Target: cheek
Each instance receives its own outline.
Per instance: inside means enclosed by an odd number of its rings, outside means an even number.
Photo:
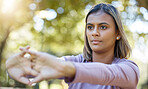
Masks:
[[[93,33],[93,31],[91,30],[86,30],[86,35],[89,37],[91,37]]]
[[[109,35],[108,38],[111,42],[112,40],[112,43],[116,41],[116,37],[115,33],[113,33]]]
[[[87,30],[86,32],[86,36],[88,40],[90,38],[90,34]]]
[[[109,31],[102,34],[102,35],[104,39],[105,40],[109,41],[113,41],[116,40],[116,36],[115,31]]]
[[[89,43],[90,46],[90,42],[91,34],[90,33],[86,31],[87,42]]]

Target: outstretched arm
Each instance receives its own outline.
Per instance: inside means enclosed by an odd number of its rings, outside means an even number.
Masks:
[[[74,80],[70,82],[75,83],[81,82],[95,84],[104,85],[119,86],[117,87],[124,88],[135,89],[137,85],[139,77],[139,70],[135,63],[130,61],[125,61],[115,64],[105,64],[96,62],[86,63],[78,63],[66,61],[59,60],[58,58],[49,54],[42,52],[35,52],[28,50],[26,50],[24,51],[36,57],[32,60],[34,62],[33,69],[41,73],[33,80],[32,84],[46,79],[50,79],[63,77],[67,77],[71,78],[74,77]]]

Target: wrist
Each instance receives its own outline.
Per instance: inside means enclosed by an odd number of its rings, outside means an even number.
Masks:
[[[63,69],[64,71],[64,76],[67,77],[74,77],[75,75],[76,70],[74,64],[71,62],[65,61],[65,63],[63,64],[65,64]]]

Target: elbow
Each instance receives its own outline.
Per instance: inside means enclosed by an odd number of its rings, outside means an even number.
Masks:
[[[126,83],[128,88],[131,89],[136,89],[138,83],[139,77],[137,75],[136,77],[132,76],[133,77],[130,76],[127,80],[127,82]]]
[[[125,85],[127,89],[136,89],[139,79],[140,75],[139,70],[137,66],[132,67],[134,66],[130,67],[129,66],[128,71],[124,72],[124,73],[125,82],[124,80],[125,84],[124,87]],[[129,70],[130,70],[130,71],[129,72]]]
[[[128,89],[136,89],[137,85],[137,81],[133,81],[129,80],[127,83],[127,85]]]
[[[136,89],[139,79],[140,75],[139,72],[135,72],[135,76],[133,75],[132,77],[131,75],[128,82],[129,86],[133,87],[130,89]]]

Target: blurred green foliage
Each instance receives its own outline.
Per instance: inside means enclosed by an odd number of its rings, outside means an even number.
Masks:
[[[6,59],[15,53],[19,52],[18,47],[23,46],[30,45],[32,50],[42,51],[47,52],[53,54],[57,56],[70,55],[75,55],[81,53],[82,53],[83,49],[84,42],[85,18],[85,17],[87,13],[91,7],[92,6],[98,3],[104,2],[107,3],[112,3],[113,0],[9,0],[0,0],[0,67],[1,65],[0,72],[0,86],[10,87],[8,86],[14,87],[20,85],[16,82],[8,77],[6,73],[5,67],[5,63]],[[148,38],[147,34],[142,33],[142,34],[135,33],[139,36],[135,39],[132,32],[129,29],[126,24],[124,24],[124,28],[130,43],[133,49],[135,46],[135,40],[139,40],[139,37],[143,37],[146,39]],[[121,1],[123,6],[118,8],[120,12],[126,12],[128,15],[127,7],[131,6],[133,5],[128,2],[131,0],[114,0],[117,1]],[[126,18],[122,17],[123,23],[126,23],[127,20],[130,20],[135,21],[136,17],[141,16],[142,16],[138,9],[135,14],[135,17],[131,19],[132,18]],[[52,19],[46,18],[45,13],[46,13],[51,10],[56,13],[56,17]],[[147,75],[145,74],[141,81],[140,79],[139,88],[145,81],[146,83],[146,79],[144,79],[148,74]],[[138,59],[138,61],[139,65],[144,65]],[[50,12],[49,16],[54,17]],[[146,73],[145,70],[142,70],[143,73]],[[25,85],[22,85],[19,87],[25,87]],[[139,18],[143,20],[143,17]]]

